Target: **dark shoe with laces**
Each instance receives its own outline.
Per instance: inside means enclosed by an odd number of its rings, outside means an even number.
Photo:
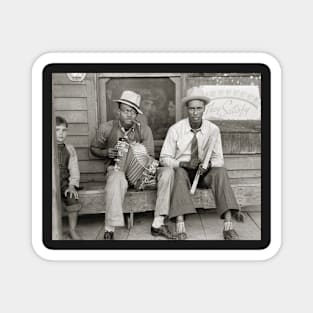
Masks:
[[[235,230],[233,229],[229,229],[231,230],[223,230],[223,235],[225,240],[239,240],[239,236]]]
[[[104,240],[113,240],[114,238],[114,232],[106,231],[104,233]]]
[[[174,234],[170,231],[167,225],[163,225],[159,228],[155,228],[151,226],[151,235],[154,236],[162,236],[168,239],[177,239]]]

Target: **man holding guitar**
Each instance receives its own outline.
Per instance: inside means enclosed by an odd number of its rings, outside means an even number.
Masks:
[[[187,91],[187,96],[182,99],[182,104],[186,105],[188,117],[178,122],[169,128],[160,155],[160,162],[162,166],[168,167],[174,169],[174,181],[168,184],[171,189],[171,199],[169,213],[169,218],[176,219],[176,226],[177,238],[181,240],[186,239],[187,235],[184,223],[184,215],[196,212],[191,196],[197,187],[204,188],[211,188],[215,198],[216,206],[218,215],[224,220],[223,235],[225,240],[238,240],[239,236],[233,227],[232,220],[232,212],[239,212],[239,207],[230,184],[226,169],[223,167],[224,163],[220,131],[216,125],[207,120],[202,119],[205,107],[209,103],[210,99],[204,95],[201,87],[193,87]]]

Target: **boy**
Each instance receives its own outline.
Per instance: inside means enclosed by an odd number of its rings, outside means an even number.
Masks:
[[[72,145],[68,144],[63,144],[67,136],[68,123],[64,118],[57,116],[56,119],[56,132],[57,150],[57,154],[59,169],[59,175],[61,194],[61,198],[62,204],[65,208],[68,214],[69,222],[69,231],[70,237],[74,240],[81,240],[81,238],[76,231],[77,222],[78,218],[78,213],[81,209],[81,205],[78,199],[78,193],[76,189],[79,187],[80,173],[79,171],[77,155],[75,149]]]

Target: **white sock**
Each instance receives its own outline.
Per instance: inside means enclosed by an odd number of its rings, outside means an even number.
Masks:
[[[105,231],[114,232],[115,228],[114,226],[105,225]]]
[[[176,231],[177,233],[181,233],[186,232],[184,222],[177,222],[176,225]]]
[[[152,227],[156,228],[160,228],[163,224],[164,226],[164,216],[156,216],[154,219],[153,224],[152,222]]]

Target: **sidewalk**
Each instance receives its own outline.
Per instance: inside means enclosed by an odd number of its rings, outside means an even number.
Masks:
[[[223,220],[219,219],[216,212],[202,209],[198,209],[198,214],[194,214],[186,216],[185,223],[186,229],[188,236],[187,240],[223,240],[222,232],[223,224]],[[115,233],[115,239],[120,240],[167,240],[164,238],[151,236],[150,229],[153,219],[153,212],[147,212],[143,213],[136,213],[134,217],[134,227],[129,230],[125,227],[117,227]],[[102,240],[104,231],[102,226],[104,219],[104,214],[99,214],[95,215],[85,215],[79,217],[77,232],[86,240]],[[234,220],[234,226],[239,235],[241,240],[261,240],[261,212],[244,212],[245,218],[244,223],[240,223]],[[64,219],[64,239],[69,240],[67,229],[68,229],[67,218]],[[174,223],[169,223],[170,229],[174,227]]]

